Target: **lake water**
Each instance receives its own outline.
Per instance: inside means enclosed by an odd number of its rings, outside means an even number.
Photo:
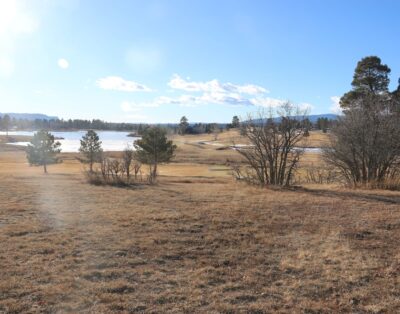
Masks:
[[[130,137],[126,136],[131,132],[107,131],[96,131],[102,142],[102,147],[104,151],[122,151],[129,145],[132,149],[134,140],[139,139],[135,137]],[[80,145],[80,140],[87,131],[77,131],[59,132],[53,131],[55,132],[51,132],[55,137],[64,139],[56,140],[61,143],[62,152],[78,152]],[[17,135],[26,136],[32,136],[36,132],[30,131],[8,131],[9,136]],[[9,143],[9,145],[27,146],[29,142],[16,142],[14,143]],[[0,132],[0,135],[5,135],[5,132]]]

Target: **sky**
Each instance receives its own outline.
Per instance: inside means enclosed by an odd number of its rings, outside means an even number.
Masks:
[[[41,113],[65,118],[101,119],[105,121],[159,123],[177,122],[184,115],[192,122],[229,122],[235,114],[242,117],[289,101],[312,114],[337,113],[340,96],[350,89],[354,69],[358,61],[365,56],[378,55],[391,69],[391,89],[395,89],[400,75],[400,0],[282,0],[278,1],[258,0],[125,0],[0,0],[0,112]]]

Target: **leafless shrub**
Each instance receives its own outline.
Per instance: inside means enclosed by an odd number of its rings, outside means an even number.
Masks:
[[[85,173],[86,177],[89,183],[97,185],[127,186],[132,184],[136,184],[142,181],[140,170],[140,163],[135,163],[133,167],[135,176],[133,181],[131,178],[128,168],[128,165],[130,170],[132,161],[129,163],[127,160],[127,156],[123,156],[123,158],[114,158],[104,157],[101,161],[98,168],[94,168],[93,171],[86,170]]]
[[[212,134],[213,132],[214,141],[217,141],[219,137],[219,135],[221,132],[220,128],[219,128],[217,124],[213,129]]]
[[[130,175],[131,165],[134,158],[134,150],[128,146],[127,146],[123,152],[122,158],[123,162],[124,172],[126,172],[126,177],[129,184],[130,179]]]
[[[148,175],[147,176],[147,182],[150,184],[154,184],[156,181],[156,176],[153,171],[150,171]]]
[[[256,119],[250,116],[241,125],[241,133],[248,138],[250,145],[242,147],[236,147],[236,151],[244,157],[246,166],[233,169],[237,177],[248,182],[263,186],[270,185],[289,186],[293,181],[294,175],[297,169],[299,160],[304,151],[299,145],[304,136],[306,129],[305,116],[305,112],[301,112],[300,109],[287,102],[278,109],[278,118],[274,118],[271,112],[268,116],[261,112]]]
[[[234,163],[230,165],[231,169],[231,175],[238,181],[242,181],[250,184],[259,185],[259,182],[256,175],[254,173],[249,166],[237,164],[238,163]]]
[[[396,190],[396,191],[400,190],[400,167],[396,167],[390,171],[385,179],[386,180],[381,181],[375,180],[371,181],[366,184],[360,187],[364,187],[372,189],[377,189]]]
[[[95,185],[102,185],[106,184],[103,177],[100,172],[91,172],[87,170],[85,170],[84,173],[86,179],[88,183]]]
[[[325,149],[323,155],[326,162],[338,169],[349,184],[354,186],[377,187],[383,187],[390,182],[398,182],[400,167],[400,114],[394,110],[391,101],[382,95],[368,95],[356,100],[362,105],[354,106],[345,112],[345,116],[339,119],[338,123],[332,130],[332,134],[331,145]]]
[[[135,180],[138,180],[140,177],[140,182],[142,179],[141,166],[142,166],[140,162],[136,162],[133,164],[134,176]]]
[[[305,172],[303,180],[307,183],[321,184],[325,184],[338,183],[343,182],[343,179],[340,172],[338,170],[331,166],[316,166],[312,165],[309,167],[304,168]]]

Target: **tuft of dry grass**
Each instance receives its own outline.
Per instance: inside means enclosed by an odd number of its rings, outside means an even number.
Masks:
[[[63,155],[63,163],[49,166],[49,175],[43,175],[41,168],[29,167],[22,151],[0,152],[0,313],[166,313],[228,312],[259,313],[400,313],[400,256],[398,246],[400,239],[400,192],[392,191],[345,190],[334,185],[308,185],[292,189],[262,189],[233,182],[223,164],[224,157],[213,155],[216,163],[209,163],[207,155],[197,154],[204,162],[180,162],[185,159],[178,153],[177,162],[162,166],[158,184],[154,186],[140,186],[133,189],[90,185],[85,182],[81,166],[72,155]]]

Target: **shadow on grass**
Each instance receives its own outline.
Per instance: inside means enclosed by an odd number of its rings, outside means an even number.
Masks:
[[[364,201],[373,201],[385,203],[390,204],[400,204],[400,196],[385,196],[374,193],[364,194],[365,193],[360,193],[356,191],[341,191],[327,190],[313,189],[302,187],[299,187],[289,190],[295,192],[309,193],[315,196],[319,196],[328,197],[339,199],[354,199]]]

